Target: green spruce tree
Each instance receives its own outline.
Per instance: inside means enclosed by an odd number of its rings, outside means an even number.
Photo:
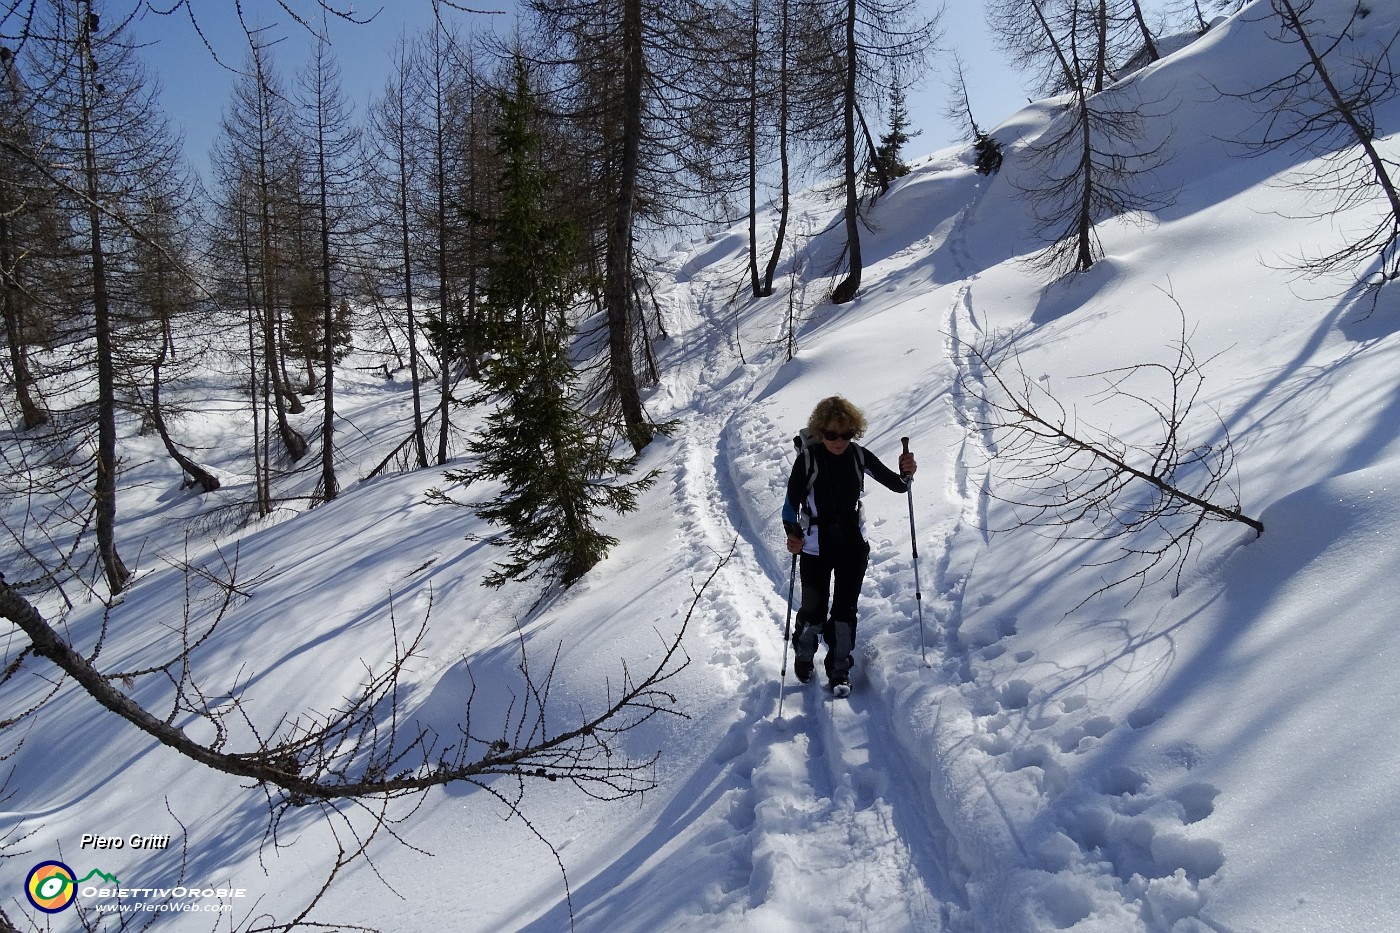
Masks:
[[[999,171],[1003,160],[1003,153],[999,142],[993,137],[980,130],[975,130],[974,149],[976,155],[975,166],[978,173],[984,175],[992,175]]]
[[[903,162],[902,148],[920,131],[911,132],[905,92],[896,75],[890,90],[890,128],[881,137],[874,156],[887,179],[894,179],[908,174],[911,168]],[[873,165],[870,171],[873,180],[881,174]]]
[[[634,466],[631,461],[614,458],[576,397],[577,376],[568,356],[573,331],[566,314],[580,288],[574,257],[575,230],[550,201],[550,175],[540,161],[540,135],[534,130],[535,105],[524,63],[516,59],[513,93],[501,95],[495,132],[499,162],[499,213],[491,222],[491,244],[484,271],[483,296],[491,319],[501,324],[493,335],[494,347],[483,368],[481,389],[468,402],[495,404],[483,429],[467,447],[477,464],[468,470],[449,472],[447,478],[469,483],[485,480],[501,481],[499,495],[473,507],[479,517],[507,529],[499,544],[510,548],[510,557],[484,580],[490,587],[543,574],[569,586],[600,561],[617,541],[596,528],[600,512],[622,513],[634,509],[637,492],[654,482],[654,473],[628,483],[617,481]]]

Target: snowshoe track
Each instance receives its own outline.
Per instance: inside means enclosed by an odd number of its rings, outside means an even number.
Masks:
[[[680,437],[674,485],[681,512],[681,533],[694,550],[695,567],[729,557],[706,591],[697,618],[711,650],[708,658],[741,697],[740,715],[716,751],[716,760],[730,772],[735,798],[729,803],[730,823],[748,838],[747,851],[735,853],[729,879],[713,896],[706,924],[771,930],[827,928],[933,931],[950,929],[948,873],[938,860],[948,849],[935,813],[897,812],[896,804],[925,796],[911,786],[891,795],[891,782],[908,780],[888,756],[901,754],[878,718],[889,713],[860,691],[873,689],[858,670],[851,698],[837,699],[824,687],[820,671],[807,686],[797,683],[788,653],[783,719],[776,718],[790,562],[781,549],[777,522],[759,528],[740,505],[773,503],[773,516],[791,463],[791,425],[774,425],[752,404],[780,364],[780,349],[770,345],[753,354],[751,340],[749,364],[731,365],[728,347],[692,354],[661,390],[696,413]],[[677,285],[675,299],[702,316],[715,316],[715,285],[690,280]],[[754,437],[771,438],[771,444],[754,444]],[[888,626],[890,620],[873,619],[872,625]]]

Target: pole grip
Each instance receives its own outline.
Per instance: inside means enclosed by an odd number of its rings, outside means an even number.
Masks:
[[[906,436],[901,438],[901,443],[903,448],[902,453],[907,454],[910,452],[909,444],[910,442],[910,438]]]

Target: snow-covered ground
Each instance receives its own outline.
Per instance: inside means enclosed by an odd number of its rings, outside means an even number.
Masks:
[[[554,691],[562,706],[598,709],[623,673],[655,661],[694,603],[684,642],[691,663],[671,685],[689,718],[657,717],[627,737],[640,758],[659,750],[659,788],[639,799],[599,804],[561,782],[529,786],[522,809],[564,864],[494,797],[471,787],[432,791],[333,880],[308,919],[334,928],[559,931],[748,930],[1378,933],[1400,929],[1400,726],[1397,721],[1400,489],[1400,299],[1386,291],[1374,310],[1342,296],[1346,283],[1302,281],[1282,270],[1289,257],[1334,244],[1369,208],[1316,220],[1289,178],[1307,159],[1287,152],[1245,159],[1228,142],[1253,120],[1249,103],[1214,90],[1246,90],[1296,67],[1297,49],[1270,42],[1258,2],[1134,80],[1162,109],[1151,127],[1171,148],[1158,180],[1176,197],[1146,224],[1105,223],[1103,261],[1054,287],[1020,260],[1037,248],[1016,179],[1018,149],[1055,117],[1043,104],[1016,114],[995,131],[1009,149],[1002,175],[977,176],[964,149],[923,157],[870,214],[862,295],[841,308],[818,302],[840,245],[836,205],[808,195],[796,208],[800,250],[769,300],[747,299],[742,227],[676,248],[656,277],[668,334],[648,413],[678,426],[647,449],[640,466],[663,471],[637,512],[607,523],[622,544],[574,589],[536,609],[530,587],[481,588],[495,553],[469,511],[426,505],[437,469],[350,484],[334,503],[210,543],[208,510],[161,457],[132,455],[119,507],[128,518],[122,548],[141,576],[107,618],[101,661],[109,670],[139,667],[172,651],[187,604],[184,561],[236,571],[246,590],[193,661],[212,695],[238,694],[260,720],[331,708],[395,655],[395,635],[430,626],[399,697],[405,716],[449,729],[475,687],[474,726],[519,689],[519,645],[540,665],[560,653]],[[264,793],[190,763],[102,712],[69,683],[0,749],[8,775],[0,820],[0,899],[19,925],[76,929],[75,911],[43,918],[24,901],[24,878],[37,862],[59,858],[82,876],[101,870],[131,888],[231,887],[231,913],[129,913],[161,930],[229,929],[264,914],[291,920],[312,899],[361,815],[346,807],[347,824],[295,810],[269,835]],[[1210,523],[1179,578],[1099,594],[1122,542],[1059,541],[1013,522],[1000,436],[981,430],[986,349],[1014,347],[1003,367],[1063,402],[1078,425],[1150,445],[1157,427],[1146,408],[1103,392],[1107,370],[1171,361],[1183,323],[1205,376],[1186,446],[1232,440],[1241,507],[1267,529]],[[913,490],[922,600],[917,599],[907,499],[873,484],[865,501],[873,556],[863,595],[853,695],[845,702],[788,675],[778,711],[789,566],[777,517],[794,434],[818,398],[843,393],[869,415],[868,447],[889,464],[907,435],[921,464]],[[368,469],[398,440],[409,401],[402,385],[346,370],[340,395],[344,456]],[[182,426],[208,443],[246,431],[231,390],[225,399]],[[6,715],[37,694],[51,672],[33,657],[3,691]],[[63,615],[64,631],[86,651],[97,641],[101,612],[81,606]],[[84,848],[83,836],[170,835],[165,850]],[[1374,39],[1395,35],[1400,11],[1375,4],[1363,23]],[[802,311],[793,361],[781,341],[792,288]],[[159,709],[170,685],[138,677],[131,694]],[[240,497],[238,464],[225,462],[226,500]],[[215,588],[197,583],[188,604],[205,613]],[[1383,132],[1400,118],[1394,101],[1377,114]]]

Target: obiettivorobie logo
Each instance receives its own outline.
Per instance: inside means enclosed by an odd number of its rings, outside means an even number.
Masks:
[[[67,864],[56,860],[47,860],[36,865],[26,877],[25,892],[29,903],[43,913],[56,914],[69,908],[80,895],[85,904],[101,912],[118,911],[124,913],[151,912],[212,912],[233,910],[230,900],[248,897],[247,889],[231,886],[126,887],[112,874],[95,868],[80,879]]]
[[[109,884],[120,885],[120,881],[111,875],[95,868],[80,880],[70,867],[60,861],[50,860],[36,865],[26,877],[26,895],[31,905],[43,912],[52,914],[60,912],[71,906],[76,898],[78,886],[97,878]]]

